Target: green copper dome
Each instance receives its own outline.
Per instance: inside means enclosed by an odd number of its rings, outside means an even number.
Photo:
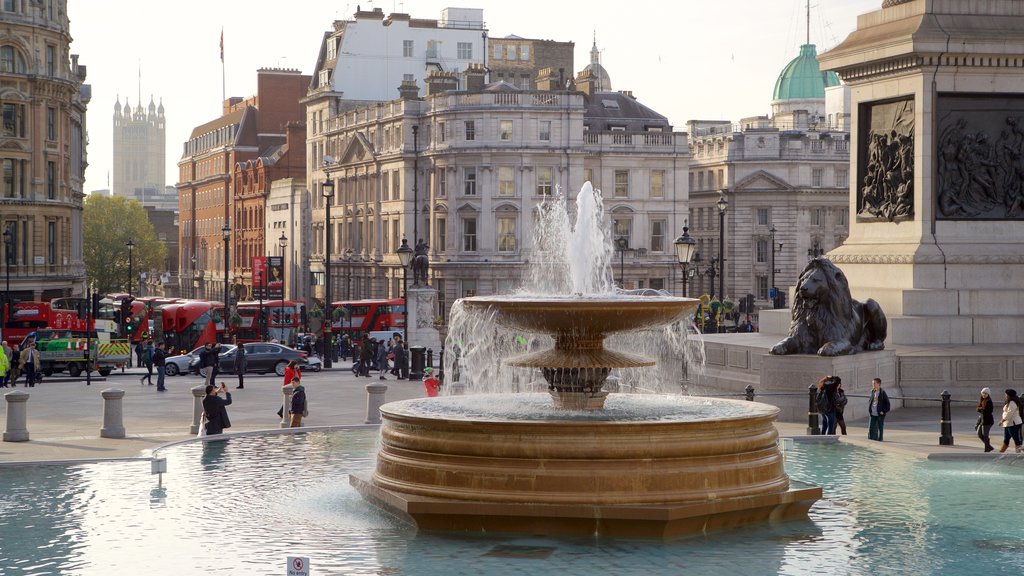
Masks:
[[[773,94],[773,100],[825,98],[825,87],[839,86],[840,80],[833,71],[821,72],[816,56],[816,47],[812,44],[805,44],[800,47],[800,54],[785,67],[777,79]]]

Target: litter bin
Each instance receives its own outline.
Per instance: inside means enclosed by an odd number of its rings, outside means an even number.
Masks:
[[[411,370],[409,376],[410,380],[418,380],[422,379],[425,365],[425,347],[421,346],[410,346],[411,360]]]

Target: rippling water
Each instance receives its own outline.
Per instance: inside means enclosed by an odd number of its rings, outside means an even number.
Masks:
[[[404,575],[495,574],[724,574],[728,575],[797,574],[1013,574],[1024,570],[1024,524],[1021,520],[1024,460],[1011,457],[992,464],[929,462],[841,445],[799,445],[787,455],[787,469],[794,478],[823,485],[826,498],[811,509],[811,521],[752,527],[667,543],[589,538],[548,538],[419,534],[363,502],[348,484],[347,473],[371,468],[378,431],[372,429],[234,438],[229,441],[175,446],[162,452],[169,462],[162,491],[146,462],[117,462],[72,466],[0,467],[0,574],[284,574],[287,555],[309,556],[313,574]]]

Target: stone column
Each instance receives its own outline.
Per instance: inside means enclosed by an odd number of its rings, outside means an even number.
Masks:
[[[383,384],[370,384],[365,386],[367,393],[367,416],[364,424],[381,424],[380,412],[380,408],[385,402],[385,397],[388,386]]]
[[[104,401],[103,408],[103,426],[100,432],[100,436],[106,438],[124,438],[126,434],[123,422],[123,404],[122,400],[125,394],[124,390],[110,388],[101,392]]]
[[[6,422],[6,429],[3,434],[3,441],[8,442],[20,442],[29,440],[29,433],[26,426],[27,422],[27,404],[30,394],[22,391],[13,391],[3,395],[7,403]]]
[[[201,423],[201,419],[203,411],[203,400],[206,394],[205,391],[205,384],[190,388],[194,399],[193,406],[193,419],[190,428],[190,434],[198,434]]]
[[[294,388],[290,385],[282,387],[283,396],[282,411],[282,419],[280,423],[280,428],[290,428],[290,420],[289,413],[291,396],[294,392]]]

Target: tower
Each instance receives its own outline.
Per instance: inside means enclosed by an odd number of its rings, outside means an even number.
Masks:
[[[133,110],[127,100],[122,108],[119,97],[115,104],[113,119],[113,194],[135,199],[146,204],[165,194],[166,174],[166,137],[165,132],[166,122],[162,100],[158,106],[152,97],[144,109],[140,99]]]

